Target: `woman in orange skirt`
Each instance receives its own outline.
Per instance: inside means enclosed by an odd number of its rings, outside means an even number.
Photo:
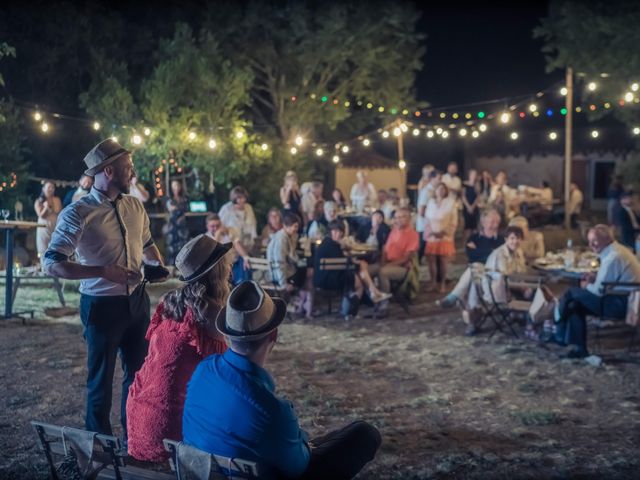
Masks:
[[[458,218],[455,199],[449,196],[449,191],[445,183],[440,183],[435,190],[435,197],[429,200],[425,213],[425,229],[424,233],[426,244],[425,252],[428,260],[431,282],[430,291],[437,290],[441,293],[445,293],[445,285],[448,259],[455,255],[454,235],[456,230]]]

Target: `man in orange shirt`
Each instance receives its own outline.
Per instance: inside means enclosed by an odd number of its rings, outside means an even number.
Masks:
[[[369,271],[371,276],[377,275],[380,283],[380,290],[384,292],[390,293],[390,280],[403,280],[407,273],[410,263],[411,256],[417,252],[419,248],[419,236],[411,224],[411,214],[409,209],[405,207],[401,207],[396,210],[394,217],[394,227],[389,235],[383,251],[382,260],[378,263],[369,265]]]

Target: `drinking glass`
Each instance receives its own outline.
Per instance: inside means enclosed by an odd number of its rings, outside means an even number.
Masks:
[[[10,211],[7,209],[2,209],[0,212],[1,213],[5,223],[8,223],[8,218],[10,214]]]

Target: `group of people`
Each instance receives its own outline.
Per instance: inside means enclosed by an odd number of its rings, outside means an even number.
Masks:
[[[214,240],[219,228],[191,239],[177,252],[175,263],[182,286],[164,295],[150,323],[150,304],[145,289],[148,269],[156,268],[155,281],[165,280],[169,273],[149,231],[149,219],[140,200],[129,194],[134,171],[131,153],[110,138],[95,146],[85,157],[86,175],[95,179],[91,191],[61,211],[42,262],[47,272],[57,277],[80,280],[80,313],[88,350],[86,429],[112,435],[110,419],[113,376],[118,353],[123,367],[121,422],[129,454],[142,461],[167,462],[162,440],[170,437],[214,454],[258,462],[261,478],[351,478],[374,457],[382,439],[373,425],[359,420],[331,433],[312,439],[300,426],[291,403],[276,394],[274,381],[265,366],[278,337],[278,327],[286,316],[286,304],[282,299],[269,296],[255,281],[241,281],[232,291],[229,282],[233,243]]]

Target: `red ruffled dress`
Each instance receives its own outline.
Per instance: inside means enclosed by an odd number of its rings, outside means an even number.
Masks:
[[[168,458],[162,442],[165,438],[182,440],[182,418],[187,384],[199,362],[210,355],[224,353],[226,345],[222,339],[212,337],[201,327],[196,324],[193,312],[189,309],[180,323],[164,316],[164,305],[162,301],[157,307],[146,335],[149,344],[148,353],[130,388],[126,407],[128,438],[128,453],[138,460],[152,462],[163,462]]]

